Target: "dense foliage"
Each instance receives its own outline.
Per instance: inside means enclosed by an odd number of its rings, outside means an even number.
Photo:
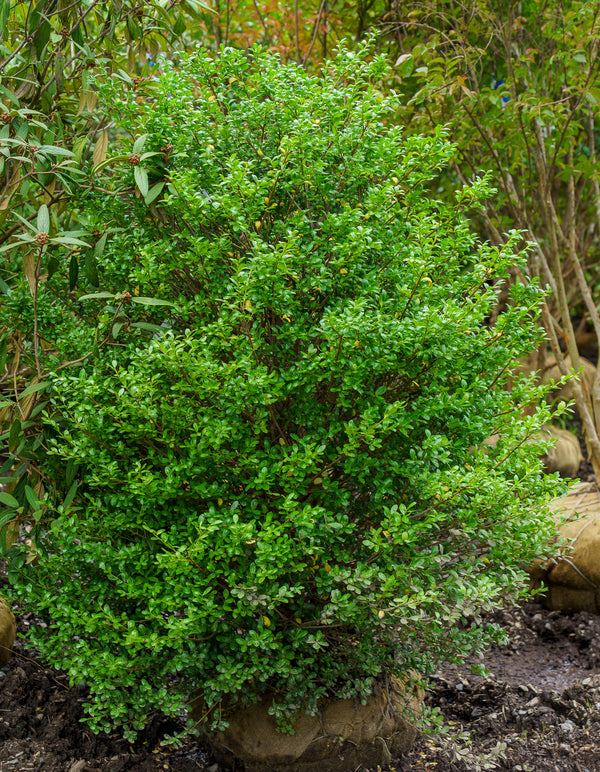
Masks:
[[[56,273],[40,285],[37,311],[41,327],[55,319],[54,371],[49,374],[47,428],[41,465],[47,482],[42,505],[31,492],[31,506],[54,522],[38,541],[39,556],[19,574],[14,592],[51,624],[33,633],[42,654],[91,686],[93,727],[122,723],[134,730],[157,708],[176,712],[192,693],[201,693],[215,722],[229,703],[275,691],[278,711],[312,707],[326,693],[364,696],[386,672],[429,671],[443,658],[464,658],[501,634],[494,626],[479,624],[479,612],[524,588],[521,567],[544,549],[551,528],[541,505],[556,487],[555,478],[542,478],[536,448],[523,440],[545,416],[522,418],[520,408],[532,391],[523,380],[503,391],[513,361],[533,346],[540,291],[534,282],[513,286],[509,304],[494,326],[486,323],[511,264],[523,262],[510,241],[500,249],[476,242],[463,213],[489,192],[482,180],[458,192],[454,204],[431,200],[428,186],[454,152],[443,135],[407,138],[389,122],[398,98],[378,91],[386,63],[344,51],[318,78],[257,49],[247,53],[227,49],[215,58],[197,54],[178,71],[167,67],[147,108],[141,109],[133,85],[116,79],[101,92],[120,122],[122,169],[82,198],[80,215],[106,241],[89,294],[74,299]],[[25,279],[5,302],[25,306],[29,290]],[[37,240],[42,272],[51,253]],[[492,432],[502,435],[496,446],[479,447]]]
[[[95,255],[102,250],[102,242],[84,230],[72,198],[92,182],[91,171],[105,160],[112,117],[98,105],[97,81],[116,76],[135,86],[139,100],[152,85],[159,55],[182,47],[190,39],[187,30],[203,25],[203,15],[214,16],[200,0],[149,0],[142,4],[129,0],[107,3],[91,0],[72,3],[65,0],[0,0],[0,434],[13,455],[0,470],[8,490],[2,493],[2,503],[9,506],[0,516],[0,545],[10,545],[26,522],[40,528],[40,505],[32,516],[30,503],[44,497],[44,480],[38,461],[42,430],[39,418],[45,402],[38,383],[44,383],[47,353],[51,358],[57,353],[53,344],[64,308],[59,305],[43,329],[37,323],[38,288],[53,274],[73,291],[81,279],[85,286],[96,281]],[[35,241],[39,234],[51,232],[53,238],[45,245]],[[25,273],[29,290],[24,296],[19,290]],[[95,248],[80,252],[87,244]],[[17,297],[8,300],[14,289]]]

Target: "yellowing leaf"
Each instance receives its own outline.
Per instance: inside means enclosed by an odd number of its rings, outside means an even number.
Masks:
[[[94,147],[93,156],[93,162],[94,166],[100,163],[106,159],[109,138],[108,137],[108,132],[105,130],[101,132],[101,133]]]
[[[222,498],[218,498],[218,505],[221,506],[223,505],[223,500]]]
[[[247,309],[251,309],[252,307],[252,303],[250,300],[246,300],[245,303],[245,308]]]
[[[265,627],[269,627],[271,626],[271,622],[269,618],[267,616],[263,616],[262,619],[263,623]]]
[[[23,255],[23,266],[29,286],[32,297],[35,292],[36,283],[35,270],[36,259],[33,251],[29,251]]]
[[[381,619],[385,616],[385,612],[383,610],[379,610],[378,613],[378,617]]]

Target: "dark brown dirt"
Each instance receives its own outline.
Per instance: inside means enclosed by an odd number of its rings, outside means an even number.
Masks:
[[[476,772],[480,770],[509,770],[513,772],[600,772],[600,616],[586,613],[567,614],[548,611],[539,603],[529,602],[494,613],[491,619],[502,624],[508,632],[509,644],[489,650],[483,660],[441,670],[432,681],[425,700],[428,707],[438,710],[445,724],[444,733],[422,736],[410,754],[376,770],[347,770],[351,772]],[[93,735],[83,722],[86,689],[69,687],[65,675],[44,666],[23,643],[23,636],[35,621],[30,615],[18,617],[19,637],[15,645],[15,655],[7,666],[0,669],[0,772],[152,772],[165,769],[174,772],[224,772],[193,739],[178,747],[169,746],[165,738],[183,729],[180,723],[160,715],[153,716],[146,729],[133,747],[117,732],[110,735]],[[590,465],[585,462],[578,475],[583,481],[593,478]],[[471,665],[484,665],[490,673],[485,677],[471,674]]]
[[[491,675],[484,677],[470,674],[470,667],[444,669],[433,680],[426,704],[439,708],[450,731],[448,735],[421,738],[412,753],[384,768],[380,772],[447,772],[462,770],[492,769],[537,772],[600,772],[600,617],[585,613],[567,615],[545,610],[539,603],[530,602],[495,613],[494,621],[502,622],[509,631],[510,644],[490,650],[483,660]],[[190,741],[177,750],[163,745],[162,738],[182,728],[173,721],[156,715],[134,747],[117,734],[94,736],[81,721],[86,694],[83,688],[69,688],[65,676],[41,665],[18,640],[14,658],[0,673],[0,772],[109,772],[169,770],[176,772],[221,772],[199,745]],[[20,620],[21,632],[32,622],[26,617]],[[467,732],[469,736],[456,739],[457,732]],[[499,744],[507,744],[498,756]],[[479,757],[493,753],[489,761]]]

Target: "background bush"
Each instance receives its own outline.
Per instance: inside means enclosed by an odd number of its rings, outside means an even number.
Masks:
[[[486,323],[511,264],[524,262],[510,239],[502,249],[479,244],[463,215],[489,192],[483,181],[458,192],[454,204],[436,202],[428,193],[431,181],[454,152],[441,131],[434,138],[405,137],[390,122],[398,97],[379,92],[385,61],[344,52],[316,78],[268,53],[227,50],[215,58],[197,54],[178,71],[167,69],[146,107],[138,105],[134,84],[116,79],[100,95],[120,119],[122,168],[80,200],[81,217],[107,239],[97,266],[98,291],[74,299],[51,274],[40,288],[40,325],[63,303],[63,330],[56,362],[74,362],[51,373],[42,471],[50,481],[40,505],[54,524],[38,541],[39,554],[17,579],[14,593],[51,624],[31,634],[43,655],[90,685],[92,727],[121,723],[135,731],[154,708],[176,712],[193,692],[201,693],[217,722],[229,703],[275,692],[279,712],[313,707],[322,695],[363,696],[388,672],[431,671],[442,659],[465,658],[501,635],[496,626],[480,624],[480,612],[523,590],[522,566],[543,551],[551,530],[541,504],[556,488],[556,479],[541,477],[536,448],[523,440],[547,415],[522,419],[519,408],[533,393],[524,381],[502,391],[513,361],[534,346],[540,290],[533,282],[513,286],[507,309],[492,327]],[[493,432],[502,435],[495,449],[477,447]],[[49,253],[40,245],[41,267]]]

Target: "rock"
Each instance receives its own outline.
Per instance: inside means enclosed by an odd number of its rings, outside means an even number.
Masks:
[[[416,738],[417,730],[410,718],[419,716],[424,695],[409,691],[398,678],[391,678],[387,685],[369,697],[364,706],[357,700],[325,700],[316,716],[298,713],[293,723],[294,733],[288,734],[277,731],[275,718],[267,712],[273,700],[267,696],[254,705],[243,708],[226,717],[229,725],[224,731],[201,731],[215,759],[228,768],[241,761],[247,772],[344,772],[361,767],[377,767],[409,751]],[[192,708],[192,718],[199,720],[203,714],[202,705],[197,701]]]
[[[564,477],[575,477],[583,460],[578,439],[573,433],[550,424],[545,424],[540,431],[532,436],[532,441],[537,440],[541,437],[545,439],[554,438],[555,444],[542,458],[546,472],[551,473],[558,471]],[[497,433],[484,440],[483,445],[496,447],[499,437]]]
[[[554,426],[550,424],[545,424],[540,433],[542,436],[547,435],[556,439],[556,444],[543,456],[544,468],[548,473],[559,472],[562,477],[575,477],[583,460],[581,451],[579,441],[575,435],[569,431]]]
[[[545,563],[532,566],[529,571],[533,584],[538,587],[543,583],[549,589],[544,602],[547,607],[556,610],[577,610],[600,613],[600,493],[594,483],[581,483],[573,487],[568,494],[551,503],[551,508],[556,513],[554,517],[557,527],[557,536],[567,538],[571,543],[565,545],[560,556]]]
[[[14,617],[5,601],[0,596],[0,666],[7,664],[12,654],[12,649],[16,635],[16,629]]]
[[[581,363],[583,370],[579,377],[584,388],[584,392],[591,394],[592,388],[597,372],[596,367],[588,360],[581,358]],[[546,364],[540,375],[540,382],[544,384],[549,384],[553,381],[559,381],[562,376],[558,365],[555,359],[551,358],[546,361]],[[549,396],[550,401],[557,399],[566,401],[570,401],[574,398],[573,385],[568,381],[567,383],[553,390]],[[566,355],[565,363],[569,372],[572,368],[570,357]]]

